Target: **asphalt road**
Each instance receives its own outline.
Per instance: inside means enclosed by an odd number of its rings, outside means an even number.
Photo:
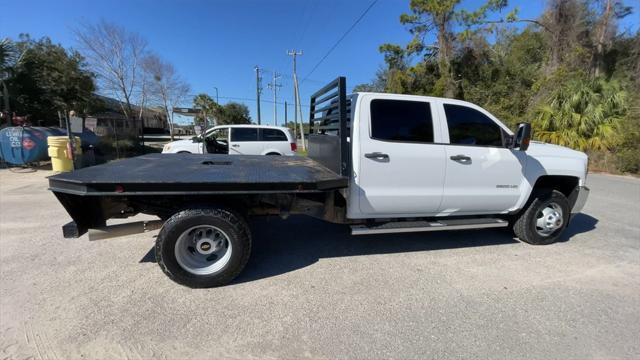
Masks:
[[[0,169],[0,359],[166,359],[189,358],[215,359],[388,358],[404,359],[447,358],[522,358],[541,359],[640,358],[640,179],[590,174],[591,195],[583,214],[575,218],[562,242],[541,248],[517,242],[505,230],[494,230],[350,237],[347,228],[304,218],[253,221],[255,251],[245,271],[233,285],[215,289],[193,290],[176,285],[163,275],[153,258],[154,233],[94,242],[83,239],[63,239],[60,226],[70,220],[62,207],[46,189],[45,170],[24,175]]]

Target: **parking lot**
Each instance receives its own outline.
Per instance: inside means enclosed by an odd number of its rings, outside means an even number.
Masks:
[[[0,169],[0,359],[67,359],[86,358],[119,359],[234,358],[241,359],[360,358],[531,358],[535,359],[640,358],[640,179],[592,174],[587,178],[592,193],[583,214],[576,216],[560,244],[538,247],[517,242],[505,230],[491,230],[350,237],[347,226],[334,225],[303,217],[293,217],[288,220],[260,219],[251,222],[255,249],[245,272],[230,286],[195,291],[172,283],[155,264],[152,250],[156,232],[108,240],[63,239],[60,226],[71,220],[52,194],[46,191],[48,171],[17,173]]]

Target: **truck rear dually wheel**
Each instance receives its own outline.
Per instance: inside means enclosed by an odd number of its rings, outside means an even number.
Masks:
[[[205,209],[191,209],[180,211],[168,219],[160,232],[156,241],[155,253],[157,261],[164,273],[175,282],[193,288],[204,288],[224,285],[230,282],[242,271],[248,260],[251,250],[251,240],[249,228],[244,218],[232,210],[225,208],[209,208]]]
[[[520,240],[533,245],[545,245],[550,244],[556,241],[562,233],[568,224],[570,213],[570,209],[568,201],[565,195],[556,190],[540,190],[533,195],[534,197],[527,208],[519,216],[515,221],[513,228],[514,233]]]

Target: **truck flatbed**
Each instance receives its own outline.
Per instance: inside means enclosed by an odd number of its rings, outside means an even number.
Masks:
[[[61,193],[90,196],[113,195],[172,195],[293,192],[318,192],[348,187],[348,178],[335,173],[319,163],[309,158],[300,156],[275,156],[176,154],[149,154],[129,159],[116,161],[109,163],[51,176],[49,180],[50,190]]]

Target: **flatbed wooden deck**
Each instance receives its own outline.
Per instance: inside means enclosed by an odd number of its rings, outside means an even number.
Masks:
[[[325,191],[348,187],[348,179],[333,172],[314,160],[300,156],[263,156],[245,155],[149,154],[133,158],[115,161],[109,163],[51,176],[49,179],[50,191],[79,195],[166,195],[189,194],[243,193],[304,192]]]

